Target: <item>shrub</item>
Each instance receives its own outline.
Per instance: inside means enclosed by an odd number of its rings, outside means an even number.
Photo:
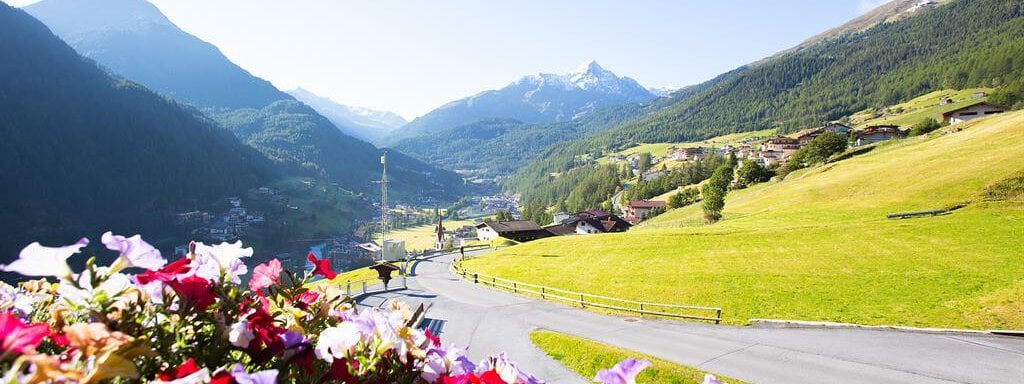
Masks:
[[[941,127],[942,126],[939,121],[933,118],[925,118],[920,121],[914,125],[911,129],[909,133],[912,136],[917,136],[926,134],[931,132]]]

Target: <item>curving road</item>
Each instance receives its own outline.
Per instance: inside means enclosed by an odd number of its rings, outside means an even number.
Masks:
[[[379,306],[390,300],[402,300],[414,305],[421,303],[430,306],[426,316],[440,331],[442,342],[468,346],[471,358],[478,361],[490,353],[505,351],[525,370],[552,383],[587,383],[589,378],[579,377],[532,345],[529,332],[541,328],[586,338],[659,357],[663,359],[756,383],[1024,383],[1024,338],[983,335],[942,334],[856,329],[786,328],[739,327],[598,314],[558,304],[525,298],[463,281],[451,275],[448,268],[455,255],[445,255],[414,264],[408,290],[368,296],[359,300],[362,306]]]

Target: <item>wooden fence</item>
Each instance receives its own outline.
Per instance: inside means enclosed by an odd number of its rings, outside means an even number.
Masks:
[[[578,305],[583,308],[590,307],[646,315],[708,321],[713,321],[716,325],[721,322],[722,309],[718,307],[712,307],[643,302],[577,292],[511,280],[467,270],[456,261],[451,264],[451,271],[456,275],[471,282],[509,291],[515,294],[528,295],[547,300],[566,303],[572,305]]]

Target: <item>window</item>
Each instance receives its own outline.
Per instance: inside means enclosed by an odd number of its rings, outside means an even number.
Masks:
[[[978,115],[978,112],[963,112],[958,115],[962,116],[973,116]]]
[[[992,111],[985,111],[984,114],[986,115],[997,114],[1002,112],[1003,111],[994,110]]]

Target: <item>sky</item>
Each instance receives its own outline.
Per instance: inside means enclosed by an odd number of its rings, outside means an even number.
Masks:
[[[526,0],[504,1],[457,0],[418,1],[378,0],[341,1],[333,0],[150,0],[179,27],[219,47],[224,54],[241,67],[285,90],[301,87],[345,104],[395,112],[410,120],[447,102],[506,85],[525,75],[540,73],[567,73],[590,59],[621,76],[628,76],[648,87],[679,87],[699,83],[719,74],[793,46],[807,38],[849,20],[888,0],[716,0],[712,1],[604,0]],[[23,6],[36,0],[3,0],[12,5]]]

